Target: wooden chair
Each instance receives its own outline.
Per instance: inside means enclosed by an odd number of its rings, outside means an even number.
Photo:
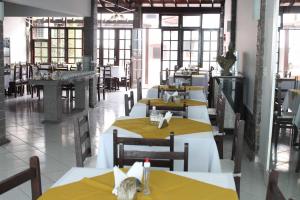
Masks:
[[[216,124],[217,125],[213,126],[213,133],[217,146],[220,158],[222,159],[223,157],[223,139],[225,134],[224,129],[225,108],[225,97],[222,95],[220,95],[217,99],[216,120]]]
[[[123,77],[121,77],[121,83],[124,87],[125,86],[126,91],[129,89],[127,88],[131,89],[131,82],[130,67],[130,63],[126,63],[125,66],[124,70],[125,72],[125,76]]]
[[[91,139],[89,127],[89,116],[87,112],[84,112],[82,115],[74,119],[74,129],[76,157],[76,166],[79,167],[83,167],[85,159],[92,156],[91,145]]]
[[[184,152],[174,152],[174,133],[170,133],[170,139],[153,139],[139,138],[135,138],[117,137],[117,130],[114,130],[113,134],[113,138],[114,143],[113,147],[114,153],[114,165],[119,165],[119,167],[123,167],[125,165],[131,165],[137,161],[144,161],[145,157],[151,159],[151,167],[162,167],[169,168],[172,172],[174,169],[174,160],[184,160],[184,171],[188,171],[188,144],[185,144],[184,148]],[[153,146],[165,147],[169,147],[170,151],[168,152],[162,152],[140,151],[124,151],[124,145]],[[119,147],[119,157],[117,157],[118,153],[118,145]]]
[[[98,69],[98,74],[97,89],[98,101],[100,101],[100,94],[102,90],[103,100],[105,100],[105,93],[107,88],[106,87],[105,82],[104,78],[105,80],[105,74],[104,69],[105,68],[101,67],[96,68]]]
[[[280,188],[278,186],[278,172],[273,170],[270,174],[269,176],[269,180],[267,189],[266,200],[286,200],[286,199],[280,190]]]
[[[27,169],[0,182],[0,195],[24,183],[28,181],[31,181],[32,200],[37,200],[42,194],[41,178],[40,167],[39,158],[36,156],[34,156],[30,158],[30,167]]]
[[[221,164],[222,172],[225,173],[233,173],[234,178],[235,182],[236,188],[238,195],[240,194],[240,187],[241,169],[242,155],[243,151],[244,127],[245,123],[243,120],[239,120],[235,126],[236,131],[235,129],[236,134],[235,134],[233,139],[234,147],[232,150],[232,154],[231,159],[221,159]]]
[[[176,83],[176,80],[179,79],[184,79],[185,81],[185,83],[183,85],[191,86],[192,84],[192,75],[176,75],[176,72],[174,72],[174,83]]]
[[[119,161],[119,167],[123,168],[125,164],[130,166],[134,164],[135,162],[140,161],[140,162],[146,159],[150,159],[151,165],[153,167],[166,167],[170,168],[170,171],[174,171],[172,170],[169,163],[173,162],[173,160],[183,160],[184,162],[184,171],[188,171],[188,145],[186,142],[184,145],[184,152],[166,152],[138,151],[125,151],[124,149],[124,145],[122,144],[119,145],[119,156],[120,154]]]
[[[280,133],[280,129],[283,128],[287,129],[291,129],[292,133],[293,141],[293,145],[294,143],[295,145],[298,134],[298,130],[297,128],[293,123],[293,115],[292,113],[282,112],[282,98],[281,88],[279,87],[278,86],[277,90],[275,106],[274,118],[273,123],[273,134],[272,139],[274,143],[275,150],[277,150],[278,142]]]
[[[130,96],[127,95],[129,94],[125,94],[124,97],[125,112],[125,116],[129,116],[130,113],[134,105],[134,94],[132,90],[130,93]]]
[[[140,78],[138,78],[137,83],[137,101],[138,101],[142,99],[142,79]]]
[[[188,118],[188,106],[184,103],[182,107],[166,106],[156,106],[156,110],[165,111],[172,111],[174,115],[175,116],[182,116],[184,118]],[[149,117],[150,115],[150,110],[152,110],[153,106],[152,107],[151,102],[152,101],[148,100],[146,108],[146,117]]]
[[[187,90],[185,86],[184,86],[181,88],[175,90],[173,89],[167,89],[163,87],[159,86],[158,87],[158,98],[162,98],[163,94],[166,92],[173,92],[177,91],[179,94],[179,95],[181,94],[182,96],[182,93],[185,100],[187,96]]]
[[[23,95],[23,91],[22,78],[22,68],[20,64],[15,64],[13,67],[13,79],[14,80],[10,81],[9,86],[9,94],[14,93],[14,94],[16,98],[18,93],[22,95]]]

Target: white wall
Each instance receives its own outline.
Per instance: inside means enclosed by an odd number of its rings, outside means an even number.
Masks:
[[[244,103],[252,113],[253,109],[253,101],[255,81],[256,61],[256,55],[257,33],[257,21],[253,15],[253,6],[254,8],[253,1],[247,0],[239,0],[237,3],[237,17],[236,44],[236,48],[239,54],[239,67],[246,78],[245,80],[244,93]]]
[[[227,26],[229,21],[231,21],[231,0],[226,0],[225,3],[225,7],[224,24],[224,33],[226,37],[226,39],[224,41],[225,53],[228,49],[228,48],[230,40],[230,27]]]
[[[3,25],[4,33],[4,38],[8,37],[10,38],[11,52],[10,51],[11,57],[11,63],[20,62],[26,62],[26,27],[25,18],[19,17],[6,17],[5,16]]]
[[[3,1],[8,2],[38,8],[44,9],[60,13],[65,13],[65,16],[77,16],[82,17],[91,15],[91,0],[41,0],[5,0]],[[37,16],[33,13],[28,16]]]

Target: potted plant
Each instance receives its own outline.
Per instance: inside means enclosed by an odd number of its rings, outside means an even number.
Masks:
[[[217,57],[217,61],[218,63],[221,67],[223,69],[221,73],[222,76],[230,76],[232,75],[230,71],[230,70],[236,61],[236,56],[234,54],[234,49],[231,44],[229,47],[229,49],[226,53],[225,56],[218,55]]]

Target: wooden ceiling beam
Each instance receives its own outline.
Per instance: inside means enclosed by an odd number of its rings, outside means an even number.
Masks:
[[[293,6],[295,4],[295,0],[291,0],[290,4],[289,5],[289,6]]]
[[[175,7],[177,7],[177,3],[176,0],[174,0]]]

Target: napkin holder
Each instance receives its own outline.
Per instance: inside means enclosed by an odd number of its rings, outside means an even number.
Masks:
[[[164,128],[168,126],[168,123],[166,119],[164,118],[162,118],[159,123],[158,128],[160,129]]]

